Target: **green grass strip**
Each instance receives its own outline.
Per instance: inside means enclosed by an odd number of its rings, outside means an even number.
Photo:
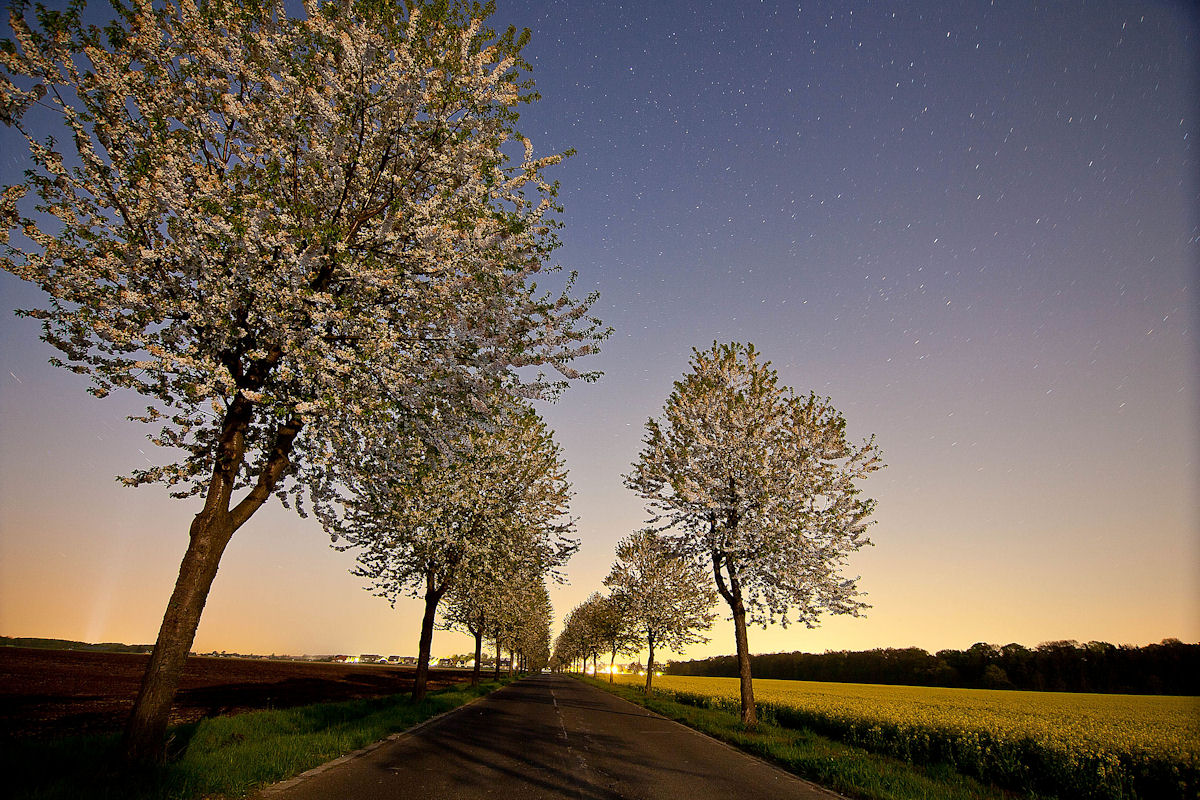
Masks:
[[[7,741],[0,744],[0,765],[13,796],[38,800],[76,800],[83,797],[105,800],[191,800],[195,798],[238,797],[364,747],[493,691],[509,681],[503,680],[473,688],[464,685],[432,692],[420,703],[413,703],[407,694],[217,717],[172,729],[168,761],[164,765],[133,775],[119,771],[119,735],[96,736],[46,741]]]
[[[647,697],[639,688],[585,678],[586,682],[727,743],[777,764],[786,770],[844,795],[871,800],[1011,800],[1012,796],[996,787],[983,784],[945,765],[914,766],[897,759],[833,740],[809,730],[788,728],[762,721],[753,732],[742,726],[738,715],[727,710],[701,707],[676,702],[667,695],[654,693]]]

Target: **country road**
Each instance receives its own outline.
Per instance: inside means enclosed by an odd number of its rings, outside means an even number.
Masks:
[[[365,754],[262,791],[262,800],[399,800],[404,797],[437,800],[501,797],[535,800],[544,798],[677,800],[790,799],[830,800],[838,796],[646,710],[570,678],[546,675],[525,679]]]

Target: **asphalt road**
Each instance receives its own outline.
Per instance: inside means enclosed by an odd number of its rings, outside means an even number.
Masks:
[[[837,796],[678,724],[568,677],[542,675],[521,681],[368,752],[269,789],[260,796],[274,800],[458,800],[496,797],[536,800],[546,798],[680,800],[788,799],[829,800]]]

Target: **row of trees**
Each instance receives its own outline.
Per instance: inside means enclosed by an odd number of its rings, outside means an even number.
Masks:
[[[551,628],[553,613],[543,576],[519,573],[505,575],[479,565],[465,572],[447,594],[447,608],[443,613],[444,627],[467,633],[474,638],[474,668],[471,684],[478,685],[485,639],[490,639],[495,643],[495,674],[499,676],[503,649],[508,648],[510,668],[537,671],[548,665],[551,654]]]
[[[564,666],[582,662],[582,671],[586,671],[586,660],[592,658],[594,673],[599,674],[599,659],[602,654],[608,658],[610,682],[617,657],[647,651],[645,689],[650,691],[655,668],[655,647],[679,651],[688,644],[707,641],[701,632],[710,628],[715,618],[712,608],[716,602],[716,594],[707,584],[705,571],[697,561],[673,551],[670,542],[648,528],[627,536],[616,547],[616,560],[604,582],[609,594],[595,593],[568,614],[554,648],[555,660]]]
[[[647,421],[643,448],[624,483],[646,501],[652,527],[621,541],[613,571],[605,581],[613,591],[608,599],[596,595],[577,611],[584,621],[567,627],[559,641],[563,661],[597,656],[603,643],[615,657],[624,641],[607,633],[618,626],[590,625],[588,606],[609,606],[626,619],[628,629],[643,630],[652,663],[654,643],[674,646],[696,641],[694,631],[708,627],[717,595],[725,601],[734,624],[742,723],[756,725],[748,626],[799,622],[813,628],[823,613],[859,615],[864,608],[854,579],[841,574],[848,556],[869,543],[866,532],[875,501],[862,497],[858,483],[883,465],[873,437],[857,445],[847,439],[845,420],[826,398],[799,395],[779,383],[777,373],[751,345],[715,343],[709,351],[694,350],[689,370],[674,386],[660,418]],[[669,639],[644,621],[652,614],[681,623],[688,618],[668,604],[684,597],[692,598],[697,614],[688,632]]]
[[[273,495],[318,517],[339,546],[357,550],[356,572],[389,601],[411,594],[425,600],[420,650],[426,655],[439,606],[449,596],[447,621],[475,635],[478,649],[488,632],[531,657],[548,646],[543,626],[505,621],[495,608],[521,607],[530,621],[549,618],[544,585],[576,547],[564,516],[567,486],[558,448],[525,401],[554,395],[579,374],[570,362],[594,351],[608,332],[588,311],[595,298],[540,291],[535,281],[557,244],[556,189],[543,175],[562,155],[534,158],[531,143],[517,131],[518,106],[535,98],[520,54],[527,36],[487,29],[489,7],[462,0],[310,0],[296,19],[276,0],[112,0],[113,20],[102,28],[84,24],[81,0],[60,11],[12,3],[13,39],[0,46],[0,120],[24,134],[30,159],[24,182],[3,189],[0,265],[47,292],[47,305],[19,312],[42,321],[43,339],[61,352],[54,362],[90,378],[93,395],[132,389],[151,403],[135,420],[153,425],[164,462],[123,478],[128,485],[164,482],[176,496],[202,500],[126,736],[128,759],[161,758],[167,716],[215,574],[230,539]],[[665,592],[704,600],[698,564],[705,564],[735,623],[744,723],[755,724],[747,626],[795,622],[814,625],[820,613],[861,613],[856,582],[839,574],[847,555],[862,546],[873,502],[860,497],[856,482],[881,466],[873,440],[853,446],[829,400],[794,395],[749,345],[714,345],[675,386],[660,420],[649,420],[644,447],[625,483],[649,503],[652,528],[629,539],[608,584],[648,647],[685,643],[704,624],[706,608],[686,634],[671,634],[651,618],[653,577],[678,569],[692,584]]]
[[[317,516],[345,548],[357,549],[356,572],[376,594],[394,604],[401,595],[419,598],[424,603],[414,698],[424,695],[434,627],[441,602],[452,592],[448,622],[474,636],[479,655],[484,634],[494,634],[497,644],[507,638],[510,648],[530,653],[537,649],[529,638],[549,631],[550,605],[543,578],[553,578],[577,548],[566,513],[570,490],[561,451],[543,421],[524,401],[493,399],[493,418],[463,431],[459,449],[448,455],[438,451],[419,434],[404,429],[402,421],[389,416],[390,429],[346,427],[353,443],[338,442],[344,455],[320,477],[329,483],[318,492]]]
[[[931,654],[920,648],[884,649],[856,652],[841,651],[818,654],[796,652],[758,655],[751,658],[755,674],[766,678],[980,688],[1115,693],[1142,693],[1188,695],[1200,694],[1200,643],[1191,644],[1169,639],[1141,647],[1100,642],[1052,641],[1030,648],[1014,643],[1001,646],[980,642],[965,650],[946,649]],[[734,656],[722,656],[695,661],[671,661],[664,670],[671,675],[736,676],[737,666]]]
[[[498,607],[519,605],[531,619],[548,619],[544,582],[574,549],[559,515],[567,492],[560,457],[525,400],[553,396],[579,374],[570,362],[594,351],[607,332],[570,287],[548,294],[535,281],[556,246],[556,186],[543,175],[562,155],[534,158],[532,145],[516,128],[519,106],[535,98],[521,54],[527,35],[487,28],[491,7],[462,0],[305,0],[303,15],[291,18],[280,0],[112,0],[111,21],[102,27],[84,24],[81,0],[52,10],[11,2],[12,39],[0,44],[0,120],[23,135],[28,146],[26,179],[0,194],[0,266],[45,291],[46,305],[18,312],[42,322],[42,338],[60,352],[53,362],[87,377],[96,397],[120,388],[142,394],[150,405],[135,420],[152,425],[162,462],[122,478],[128,486],[163,482],[179,498],[199,497],[180,570],[125,737],[126,757],[137,762],[162,758],[166,719],[218,565],[231,537],[273,496],[317,515],[341,545],[359,549],[358,573],[388,599],[413,590],[426,600],[423,652],[440,598],[452,595],[453,620],[470,617],[531,659],[548,647],[548,629],[474,612],[460,596],[485,586]],[[510,445],[537,462],[528,474],[500,481],[496,454]]]

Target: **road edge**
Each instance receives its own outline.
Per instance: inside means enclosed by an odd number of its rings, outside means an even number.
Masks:
[[[617,700],[651,716],[670,722],[691,733],[739,754],[756,760],[779,773],[803,784],[819,793],[825,794],[831,800],[852,800],[852,798],[838,793],[828,788],[787,770],[778,764],[759,755],[740,748],[669,717],[660,714],[646,707],[626,699],[615,693],[594,685],[587,681],[580,680],[573,674],[566,675],[582,684],[603,692]]]
[[[503,691],[518,681],[513,681],[491,692],[479,696],[454,708],[449,709],[420,722],[402,731],[396,732],[366,746],[311,768],[290,778],[271,784],[247,795],[248,800],[268,800],[281,794],[299,784],[338,766],[365,756],[386,745],[413,735],[425,728]]]

